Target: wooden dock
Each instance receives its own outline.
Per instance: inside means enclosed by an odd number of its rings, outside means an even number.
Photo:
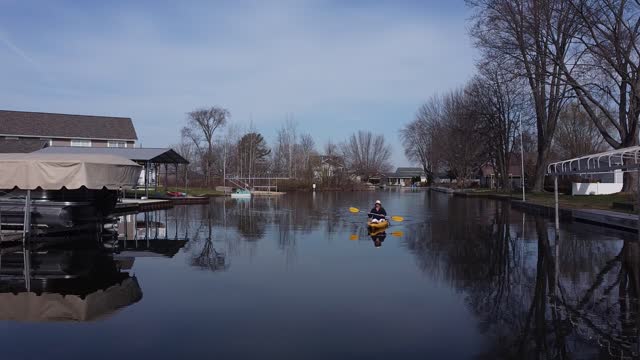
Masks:
[[[155,210],[168,209],[174,206],[171,200],[149,199],[124,199],[117,204],[115,210],[111,215],[122,215]]]
[[[186,197],[178,197],[170,198],[169,200],[175,205],[180,205],[201,204],[208,204],[210,200],[210,198],[209,197],[199,196],[190,196]]]
[[[285,192],[271,191],[265,191],[255,190],[250,192],[254,196],[280,196],[285,194]]]

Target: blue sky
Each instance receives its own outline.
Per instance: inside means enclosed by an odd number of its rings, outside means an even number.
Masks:
[[[185,124],[186,112],[198,107],[216,105],[228,108],[232,114],[231,122],[246,128],[250,122],[271,142],[288,114],[293,114],[300,132],[312,133],[319,147],[329,139],[337,143],[359,128],[385,133],[394,150],[394,164],[407,165],[398,138],[398,130],[413,117],[420,104],[432,95],[461,85],[472,76],[475,53],[467,33],[469,12],[462,1],[343,1],[339,0],[239,1],[216,2],[212,1],[38,1],[0,0],[0,109],[123,116],[132,117],[143,146],[165,146],[179,141],[179,130]]]

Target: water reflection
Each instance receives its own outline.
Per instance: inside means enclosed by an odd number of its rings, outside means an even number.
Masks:
[[[139,302],[144,297],[137,277],[130,273],[136,258],[153,256],[172,257],[187,243],[187,238],[168,239],[166,212],[164,222],[160,221],[160,212],[124,216],[118,219],[103,219],[91,227],[94,231],[78,231],[74,229],[66,233],[58,233],[54,236],[37,237],[26,241],[0,243],[0,320],[36,322],[63,321],[91,321],[111,315],[120,309]]]
[[[552,358],[597,357],[629,358],[638,355],[638,293],[640,269],[640,249],[634,235],[616,232],[622,241],[597,241],[602,235],[611,232],[583,224],[564,224],[559,240],[555,238],[555,231],[547,219],[538,217],[525,219],[523,214],[511,210],[508,203],[489,202],[477,207],[463,207],[463,203],[449,202],[439,210],[449,214],[465,213],[465,219],[454,225],[442,219],[409,227],[404,241],[408,249],[414,253],[421,269],[431,275],[446,281],[466,294],[466,302],[479,319],[480,330],[491,339],[489,347],[482,356],[488,358]]]
[[[385,231],[383,229],[382,231],[374,232],[369,234],[370,237],[373,242],[375,247],[380,247],[384,241],[387,235]]]
[[[127,263],[113,258],[99,248],[95,242],[93,246],[75,244],[71,246],[53,246],[42,244],[27,244],[19,248],[3,248],[0,254],[0,319],[4,320],[45,322],[50,321],[91,321],[108,315],[120,308],[136,303],[142,299],[142,291],[135,276],[131,276],[127,270]]]
[[[297,194],[280,198],[258,198],[247,201],[219,198],[203,205],[186,206],[124,217],[93,237],[99,246],[69,246],[61,240],[26,248],[4,246],[0,251],[0,316],[7,319],[36,321],[97,319],[116,313],[111,319],[122,326],[137,327],[151,336],[130,340],[130,346],[164,347],[148,356],[176,358],[188,347],[191,357],[210,354],[211,338],[223,339],[214,344],[222,357],[269,357],[308,358],[310,353],[323,358],[382,358],[628,358],[638,355],[638,294],[640,287],[640,248],[635,235],[578,223],[562,224],[559,241],[550,220],[511,210],[508,203],[416,193],[365,193]],[[349,213],[347,207],[370,203],[378,198],[408,220],[378,233],[368,233],[363,217]],[[91,328],[119,340],[119,332],[106,325]],[[177,328],[161,327],[168,317]],[[104,357],[118,357],[117,350],[108,350]],[[190,344],[172,347],[172,339]],[[371,342],[371,329],[376,329],[376,342]],[[65,336],[79,330],[66,329]],[[59,309],[44,314],[43,309]]]

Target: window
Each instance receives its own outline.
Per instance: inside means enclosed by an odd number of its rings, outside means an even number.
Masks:
[[[127,146],[126,142],[124,141],[108,141],[108,147],[126,148]]]
[[[79,139],[72,139],[71,142],[71,146],[74,147],[91,147],[92,145],[91,140]]]
[[[52,139],[48,138],[40,138],[40,140],[48,141],[47,142],[48,146],[52,146],[53,144],[53,143]]]

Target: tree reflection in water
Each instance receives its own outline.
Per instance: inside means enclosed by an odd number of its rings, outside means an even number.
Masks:
[[[623,241],[603,240],[595,228],[584,224],[562,224],[572,232],[560,233],[560,241],[556,243],[554,225],[544,218],[528,216],[529,220],[523,222],[523,214],[511,210],[508,203],[488,202],[478,207],[465,206],[464,202],[451,202],[440,204],[433,202],[435,217],[429,222],[407,225],[403,242],[415,254],[418,265],[422,270],[440,280],[448,282],[466,295],[466,300],[471,310],[479,319],[481,330],[491,341],[482,358],[568,358],[583,357],[628,358],[638,355],[638,290],[640,286],[640,249],[635,235],[615,234],[623,237]]]

